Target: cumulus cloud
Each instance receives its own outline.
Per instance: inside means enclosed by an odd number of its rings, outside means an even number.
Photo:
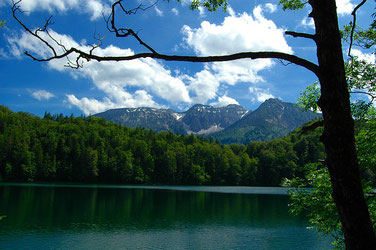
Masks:
[[[203,70],[197,73],[192,77],[186,76],[186,80],[188,81],[189,85],[188,89],[190,90],[192,102],[195,103],[200,103],[204,104],[208,102],[208,101],[217,97],[217,92],[220,84],[219,82],[206,65],[206,69]]]
[[[361,51],[357,49],[352,49],[351,52],[352,55],[357,57],[360,60],[368,62],[366,63],[371,63],[375,64],[376,63],[376,59],[375,54],[371,53],[364,53]]]
[[[18,36],[8,37],[8,42],[10,46],[10,53],[15,56],[18,56],[22,55],[24,51],[28,51],[33,53],[41,57],[47,57],[52,56],[50,49],[44,45],[44,43],[25,32],[21,32]],[[52,30],[48,32],[59,41],[64,44],[67,49],[74,47],[79,47],[77,48],[83,47],[76,43],[71,36],[59,34]],[[58,53],[63,52],[63,49],[55,43],[44,33],[40,33],[40,36],[47,41],[54,45],[54,48]],[[62,64],[61,61],[58,60],[50,62],[51,67],[56,65],[55,69],[61,70],[65,69]]]
[[[231,7],[230,5],[227,9],[228,12],[230,16],[236,16],[236,13]]]
[[[258,6],[254,9],[252,14],[244,13],[237,15],[233,13],[226,17],[222,23],[218,25],[205,21],[202,22],[199,28],[192,28],[186,25],[182,29],[184,40],[188,46],[192,48],[199,56],[221,55],[247,51],[278,51],[288,53],[293,53],[292,49],[288,45],[284,37],[284,30],[276,26],[274,22],[265,18],[263,14],[263,6]],[[191,79],[190,90],[196,93],[196,97],[191,98],[200,100],[204,102],[216,97],[216,93],[220,84],[225,84],[234,85],[240,82],[247,82],[254,83],[263,81],[263,79],[258,73],[262,70],[270,68],[274,65],[271,59],[249,60],[245,59],[230,62],[212,63],[206,64],[204,70]]]
[[[26,0],[19,3],[21,7],[26,13],[34,11],[47,11],[53,13],[57,11],[63,13],[68,11],[73,10],[91,15],[91,19],[94,20],[101,17],[103,13],[108,14],[111,10],[108,1],[96,0],[89,0],[85,1],[77,0],[58,0],[60,1],[52,0]]]
[[[79,108],[86,114],[91,114],[100,112],[110,108],[146,106],[153,107],[162,107],[154,99],[159,99],[178,106],[196,103],[206,103],[211,102],[220,105],[238,102],[234,99],[227,96],[218,96],[218,91],[225,85],[234,85],[240,82],[256,83],[264,81],[259,72],[265,69],[270,69],[273,65],[273,61],[268,59],[258,60],[240,60],[223,63],[207,63],[202,70],[192,75],[184,75],[178,72],[171,72],[162,62],[148,58],[124,62],[108,62],[84,61],[84,67],[78,70],[72,71],[64,67],[66,59],[49,61],[47,65],[52,69],[67,72],[77,78],[83,77],[91,80],[96,88],[104,93],[105,98],[99,99],[80,96],[70,93],[66,97],[68,103]],[[263,12],[267,7],[263,5],[255,8],[252,13],[233,13],[225,18],[221,24],[215,24],[205,21],[196,29],[185,25],[182,30],[185,44],[197,54],[202,56],[228,54],[245,51],[279,51],[289,53],[293,53],[292,49],[288,46],[283,36],[284,30],[276,26],[274,22],[265,18]],[[52,54],[42,43],[24,32],[15,37],[8,38],[13,55],[20,55],[26,50],[40,57],[47,57]],[[64,44],[66,48],[77,47],[88,52],[92,48],[83,42],[77,42],[70,36],[57,33],[51,30],[50,34],[58,41]],[[123,49],[110,45],[111,46],[96,48],[95,53],[101,56],[133,55],[134,51],[130,49]],[[273,96],[268,92],[259,88],[252,88],[252,94],[256,96],[254,100],[261,101]],[[94,9],[98,0],[91,0]],[[56,51],[62,50],[59,46],[55,46]],[[71,0],[72,5],[76,0]]]
[[[222,107],[232,104],[239,104],[236,100],[232,98],[227,96],[228,95],[223,95],[222,97],[218,97],[218,100],[215,102],[211,102],[213,103],[209,104],[215,107]]]
[[[32,94],[32,97],[40,101],[44,100],[48,100],[54,97],[55,97],[55,95],[45,90],[35,90],[37,91],[32,91],[31,96]]]
[[[257,6],[253,11],[253,15],[246,13],[244,13],[239,16],[227,16],[220,25],[213,24],[207,21],[203,21],[200,28],[193,29],[186,25],[183,27],[182,31],[185,36],[186,43],[194,49],[196,53],[203,56],[208,55],[220,55],[244,51],[244,50],[249,51],[278,51],[292,53],[292,49],[287,44],[284,38],[284,30],[277,27],[273,21],[265,18],[262,13],[262,6]]]
[[[315,28],[315,24],[313,18],[307,17],[306,17],[301,21],[301,25],[305,27],[311,28]]]
[[[112,101],[110,98],[106,97],[101,100],[102,101],[92,98],[84,97],[80,99],[73,95],[72,94],[66,95],[68,103],[81,109],[86,115],[90,115],[102,112],[109,109],[129,107],[150,107],[161,108],[162,106],[154,102],[151,95],[149,95],[146,91],[142,90],[137,90],[133,95],[125,91],[122,91],[122,95],[124,99],[122,103]]]
[[[201,17],[205,17],[205,9],[204,8],[200,6],[198,9],[199,13],[199,14]]]
[[[251,99],[252,102],[263,102],[271,98],[275,98],[274,97],[270,92],[269,89],[263,89],[256,87],[250,87],[249,90],[252,96]]]
[[[355,7],[351,2],[351,0],[336,0],[337,8],[337,13],[341,15],[350,14],[352,14],[351,13]]]
[[[351,14],[351,13],[355,7],[351,2],[351,0],[336,0],[337,9],[337,13],[340,15],[342,15]],[[314,29],[315,27],[314,21],[313,18],[307,17],[305,17],[301,22],[300,24],[304,27]]]
[[[181,76],[175,75],[161,63],[153,59],[146,58],[131,61],[133,62],[95,62],[97,61],[84,62],[84,67],[78,70],[72,71],[64,67],[65,59],[59,60],[53,60],[48,62],[48,66],[54,70],[63,71],[69,71],[75,78],[84,77],[90,79],[94,84],[96,88],[104,92],[107,97],[102,100],[98,100],[87,98],[83,98],[79,99],[72,94],[67,96],[68,102],[84,111],[86,114],[104,111],[105,109],[117,107],[135,107],[139,106],[160,107],[160,105],[153,101],[153,95],[172,103],[191,103],[188,88],[183,81]],[[23,51],[27,50],[35,55],[42,57],[46,57],[50,56],[50,52],[43,44],[26,33],[22,33],[20,36],[7,39],[11,45],[11,52],[15,55],[20,55]],[[98,48],[95,50],[96,54],[102,56],[131,55],[135,53],[130,49],[121,49],[111,45],[104,48]],[[50,33],[55,39],[65,44],[66,48],[77,47],[85,51],[89,51],[90,47],[86,45],[77,43],[72,37],[59,34],[51,30]],[[57,45],[55,49],[60,49]]]
[[[265,6],[266,11],[267,11],[271,13],[273,13],[277,11],[277,5],[270,3],[266,3]]]
[[[102,17],[103,14],[109,14],[111,11],[110,6],[99,1],[95,0],[90,0],[88,1],[87,2],[87,7],[86,12],[90,14],[91,14],[91,20],[94,20]]]
[[[173,14],[177,16],[178,14],[179,16],[179,12],[176,8],[172,8],[171,10],[173,13]]]

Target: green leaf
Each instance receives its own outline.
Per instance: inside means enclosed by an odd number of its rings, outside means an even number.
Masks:
[[[227,0],[191,0],[190,9],[193,10],[200,9],[198,8],[202,7],[206,8],[209,11],[213,12],[217,10],[218,8],[222,8],[224,12],[227,10],[228,3]],[[179,2],[181,2],[181,0],[176,0]],[[170,0],[167,1],[170,2]]]
[[[304,7],[307,3],[307,1],[295,0],[280,0],[279,3],[280,4],[282,5],[282,9],[285,10],[287,9],[292,10],[296,10],[303,9]]]
[[[313,112],[317,112],[321,111],[317,103],[320,97],[320,89],[319,82],[317,82],[313,84],[308,86],[305,91],[300,92],[300,96],[297,101],[297,106],[305,110],[305,111],[312,110]]]

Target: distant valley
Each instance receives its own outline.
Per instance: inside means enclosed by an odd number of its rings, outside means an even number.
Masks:
[[[97,117],[101,117],[121,125],[129,127],[140,127],[153,130],[157,132],[166,131],[171,131],[177,134],[193,134],[206,136],[210,136],[225,144],[236,143],[240,143],[245,144],[251,141],[263,141],[285,136],[292,131],[311,120],[316,119],[322,115],[311,112],[305,112],[292,103],[287,103],[277,99],[269,99],[263,103],[254,111],[248,111],[241,106],[233,104],[223,107],[218,108],[206,105],[197,104],[193,106],[185,112],[177,112],[171,109],[139,108],[128,108],[112,109],[92,116]]]

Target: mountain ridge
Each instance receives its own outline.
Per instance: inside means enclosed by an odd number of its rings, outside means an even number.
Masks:
[[[310,111],[305,112],[292,103],[287,103],[277,99],[268,99],[263,103],[254,111],[247,110],[243,107],[236,104],[232,104],[219,108],[208,105],[196,104],[184,112],[178,112],[171,109],[161,109],[144,107],[134,108],[125,108],[113,109],[93,115],[95,117],[101,117],[127,127],[141,127],[159,132],[169,130],[178,134],[193,134],[207,136],[211,136],[216,139],[225,144],[234,143],[248,143],[251,141],[262,141],[284,136],[305,123],[321,116]]]
[[[160,109],[144,107],[134,108],[127,108],[113,109],[93,115],[95,117],[101,117],[127,127],[141,127],[154,130],[157,132],[171,130],[176,133],[183,134],[198,134],[202,135],[209,134],[213,131],[221,130],[239,120],[242,116],[248,112],[241,105],[232,104],[222,107],[217,108],[212,106],[200,104],[195,104],[189,110],[182,112],[178,112],[171,109]]]
[[[225,129],[210,135],[224,144],[237,143],[246,144],[252,141],[264,141],[282,137],[293,131],[295,129],[310,121],[321,117],[321,114],[316,114],[310,111],[304,111],[292,103],[283,102],[278,99],[269,99],[262,103],[255,111],[250,112],[241,119]]]

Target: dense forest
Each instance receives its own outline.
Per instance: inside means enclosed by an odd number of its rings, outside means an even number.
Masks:
[[[0,105],[0,181],[60,182],[97,183],[212,185],[254,185],[279,186],[282,179],[303,176],[303,167],[306,163],[315,162],[325,158],[324,147],[319,141],[320,129],[305,134],[297,130],[283,138],[265,142],[253,142],[247,145],[221,145],[213,139],[192,136],[176,135],[171,132],[156,133],[151,130],[125,127],[106,121],[102,118],[53,115],[48,113],[42,118],[23,112],[14,113],[6,107]]]

